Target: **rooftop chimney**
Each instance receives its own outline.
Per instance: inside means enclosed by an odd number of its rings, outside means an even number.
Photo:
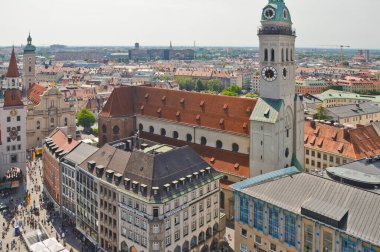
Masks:
[[[68,143],[71,144],[73,139],[72,135],[68,135],[67,137],[68,139]]]

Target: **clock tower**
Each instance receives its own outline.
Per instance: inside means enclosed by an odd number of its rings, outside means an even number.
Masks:
[[[303,109],[301,99],[295,92],[295,42],[296,34],[292,27],[292,21],[290,13],[283,0],[269,0],[269,3],[263,8],[261,22],[261,26],[258,30],[260,49],[260,97],[251,116],[250,121],[251,134],[250,141],[251,150],[250,157],[250,176],[258,175],[294,165],[301,169],[301,165],[303,162],[303,132],[304,122]]]
[[[35,72],[36,58],[35,54],[36,48],[32,43],[32,38],[30,34],[29,35],[27,39],[27,44],[24,48],[23,63],[23,67],[24,71],[23,76],[23,91],[27,93],[27,92],[30,88],[36,81]]]

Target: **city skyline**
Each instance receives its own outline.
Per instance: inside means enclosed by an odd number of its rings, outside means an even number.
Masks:
[[[100,0],[91,1],[86,0],[82,1],[65,0],[56,4],[43,0],[36,3],[30,0],[19,2],[6,0],[3,4],[4,8],[15,11],[4,12],[3,20],[17,19],[17,22],[8,22],[3,24],[4,31],[0,46],[18,45],[24,44],[29,30],[32,34],[34,43],[38,46],[45,46],[53,44],[63,44],[71,46],[130,46],[137,42],[144,46],[166,46],[172,41],[174,46],[193,46],[194,40],[198,46],[258,47],[258,40],[256,34],[256,28],[260,25],[261,7],[266,1],[257,1],[241,0],[239,4],[230,0],[210,0],[205,3],[200,0],[188,1],[161,0],[128,1],[115,0],[104,6]],[[380,36],[372,31],[371,25],[379,22],[376,11],[380,6],[380,2],[372,0],[356,1],[309,1],[307,7],[298,0],[287,0],[287,4],[292,11],[294,26],[298,33],[297,47],[319,48],[328,45],[348,44],[353,48],[360,48],[379,49]],[[356,11],[365,8],[365,12]],[[356,13],[349,17],[348,13]]]

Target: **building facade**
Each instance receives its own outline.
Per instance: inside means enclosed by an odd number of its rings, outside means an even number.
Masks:
[[[235,249],[242,251],[303,251],[307,252],[322,251],[371,251],[376,252],[380,251],[379,223],[380,219],[377,213],[377,208],[372,206],[380,203],[380,195],[375,193],[340,183],[329,178],[325,178],[305,173],[299,173],[295,166],[256,177],[232,186],[235,191]],[[362,209],[368,209],[364,213]]]
[[[26,107],[23,102],[21,92],[19,89],[9,89],[4,91],[4,96],[0,101],[0,130],[1,134],[0,139],[0,178],[3,178],[6,171],[13,167],[17,167],[20,168],[24,175],[26,172]]]
[[[97,150],[97,148],[81,141],[79,144],[63,157],[60,161],[60,167],[61,171],[60,175],[61,179],[61,195],[60,213],[65,219],[70,220],[75,224],[76,204],[77,206],[76,197],[76,193],[75,189],[76,181],[76,166],[83,162],[85,159]]]
[[[63,156],[69,152],[79,144],[72,136],[67,134],[67,129],[61,128],[55,128],[44,141],[42,156],[43,164],[43,189],[47,196],[50,202],[53,203],[55,210],[61,212],[61,174],[60,161],[63,157]]]
[[[51,87],[47,89],[42,88],[38,84],[34,84],[28,92],[28,97],[29,101],[27,115],[27,147],[29,150],[37,148],[41,148],[45,137],[46,137],[57,127],[67,127],[69,135],[75,136],[76,127],[75,120],[75,111],[74,104],[69,102],[65,102],[63,94],[55,87]]]
[[[315,78],[309,78],[311,77],[307,78],[297,78],[296,81],[296,93],[301,94],[318,94],[322,93],[327,90],[328,86],[327,82],[326,81]]]
[[[94,243],[106,251],[187,251],[194,248],[198,251],[209,251],[217,248],[219,241],[223,236],[224,227],[220,227],[219,196],[220,188],[219,181],[220,175],[204,161],[189,147],[182,147],[176,148],[168,145],[160,144],[139,138],[131,137],[102,146],[78,166],[79,178],[77,188],[87,188],[85,184],[91,175],[94,179],[93,184],[97,186],[94,204],[89,214],[81,214],[87,212],[82,203],[88,195],[82,195],[81,189],[77,190],[77,196],[80,202],[77,207],[77,221],[80,231],[92,238]]]
[[[283,0],[270,0],[268,5],[262,10],[261,28],[259,28],[258,33],[260,44],[260,96],[250,118],[250,176],[254,176],[275,170],[295,164],[302,169],[301,164],[304,156],[303,143],[303,135],[304,113],[301,98],[295,94],[295,41],[296,35],[292,27],[291,15]]]

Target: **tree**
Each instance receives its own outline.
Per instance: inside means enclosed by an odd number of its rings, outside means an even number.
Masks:
[[[77,114],[76,118],[79,124],[79,125],[83,126],[83,127],[88,129],[89,128],[96,122],[96,118],[94,114],[86,108],[82,108],[80,112]]]
[[[231,96],[239,96],[237,95],[241,94],[242,89],[235,84],[232,85],[227,88],[223,90],[222,95]]]
[[[208,81],[207,81],[206,85],[206,89],[212,91],[219,93],[222,92],[223,88],[223,87],[222,83],[220,79],[212,79]]]
[[[316,118],[319,120],[325,120],[329,118],[328,113],[328,112],[325,108],[321,107],[317,108]]]
[[[198,79],[196,83],[196,85],[195,90],[199,92],[202,91],[206,90],[205,89],[205,86],[203,82],[199,79]]]

